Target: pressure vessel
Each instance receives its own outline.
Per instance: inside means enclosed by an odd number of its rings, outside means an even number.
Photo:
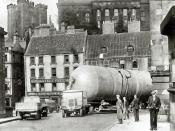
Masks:
[[[107,99],[113,99],[118,94],[122,96],[134,96],[132,95],[136,94],[139,96],[147,95],[151,92],[152,80],[150,75],[148,71],[128,70],[118,69],[106,67],[83,65],[84,66],[80,66],[71,73],[70,80],[71,80],[69,86],[71,90],[81,90],[87,92],[87,97],[89,101]]]

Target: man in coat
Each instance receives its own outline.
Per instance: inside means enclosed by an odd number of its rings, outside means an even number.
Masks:
[[[150,93],[153,94],[149,97],[148,101],[148,105],[150,112],[150,128],[151,126],[150,130],[157,130],[157,115],[159,111],[159,109],[161,105],[161,103],[160,99],[157,95],[157,90],[155,90]]]
[[[135,121],[138,122],[139,120],[139,98],[138,100],[137,95],[134,95],[134,98],[132,102],[131,101],[131,106],[133,110]]]
[[[126,98],[127,97],[123,97],[123,110],[124,120],[129,119],[129,104]]]
[[[116,95],[117,99],[116,105],[117,111],[117,118],[119,122],[119,124],[122,124],[123,122],[123,104],[120,98],[120,95]]]

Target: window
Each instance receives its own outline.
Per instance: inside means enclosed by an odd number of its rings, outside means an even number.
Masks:
[[[55,56],[51,56],[51,64],[55,64],[56,62],[56,57]]]
[[[52,83],[52,91],[57,91],[57,87],[56,83]]]
[[[89,13],[86,13],[85,15],[85,19],[86,23],[89,23],[90,21],[90,17]]]
[[[132,9],[131,16],[131,20],[136,20],[136,10],[134,9]]]
[[[106,17],[110,15],[109,9],[105,9],[105,17]]]
[[[9,107],[10,105],[10,98],[5,98],[5,105]]]
[[[65,78],[69,78],[69,67],[65,67],[64,70],[64,72]]]
[[[65,82],[65,90],[69,84],[69,82]]]
[[[127,9],[123,9],[123,16],[127,16]]]
[[[39,58],[39,65],[43,64],[43,57],[41,55]]]
[[[7,79],[8,74],[7,76],[7,66],[5,69],[5,76]]]
[[[64,55],[64,62],[65,64],[69,63],[69,55]]]
[[[39,83],[39,86],[40,92],[44,92],[45,90],[44,83]]]
[[[36,84],[35,83],[31,83],[31,92],[36,92]]]
[[[6,92],[8,89],[9,91],[9,88],[6,82],[5,87]]]
[[[101,14],[100,10],[97,10],[97,17],[100,17],[101,15]]]
[[[107,53],[107,47],[101,47],[100,50],[101,53]]]
[[[7,55],[5,55],[5,62],[7,62]]]
[[[114,9],[114,16],[118,16],[118,9]]]
[[[30,57],[30,64],[33,65],[35,64],[35,58],[34,57]]]
[[[78,54],[73,56],[74,58],[74,63],[78,63],[79,61],[79,59]]]
[[[144,21],[145,21],[145,12],[143,11],[141,11],[141,20]]]
[[[56,77],[56,68],[52,68],[51,73],[52,71],[52,77]]]
[[[133,61],[133,68],[138,68],[138,66],[137,61]]]
[[[31,69],[31,77],[35,77],[35,69]]]
[[[41,68],[39,70],[39,77],[44,77],[44,70],[45,69]]]

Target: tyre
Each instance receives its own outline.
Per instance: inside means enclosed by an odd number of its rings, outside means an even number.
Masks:
[[[20,113],[21,120],[25,119],[24,118],[24,114]]]
[[[35,119],[39,120],[40,118],[41,120],[41,114],[38,110],[36,117],[35,115]]]
[[[62,117],[65,118],[66,116],[66,114],[64,110],[62,110]]]
[[[81,118],[83,115],[83,110],[81,108],[79,112],[80,116]]]

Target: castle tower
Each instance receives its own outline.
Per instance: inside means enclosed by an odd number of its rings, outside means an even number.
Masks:
[[[38,4],[35,6],[37,13],[38,17],[39,25],[42,24],[47,24],[47,6],[43,4]]]
[[[16,27],[16,23],[17,21],[15,19],[16,15],[17,17],[16,10],[16,6],[12,4],[11,4],[7,6],[8,14],[8,24],[7,28],[8,32],[8,37],[12,39],[13,37],[13,35],[17,29]]]
[[[8,30],[9,38],[13,39],[13,35],[16,31],[19,34],[20,38],[24,38],[26,30],[28,30],[29,27],[33,27],[32,28],[39,26],[41,24],[47,24],[47,6],[42,4],[37,4],[39,5],[34,6],[34,2],[30,2],[29,0],[17,0],[17,5],[15,5],[11,4],[7,6],[8,12]]]

